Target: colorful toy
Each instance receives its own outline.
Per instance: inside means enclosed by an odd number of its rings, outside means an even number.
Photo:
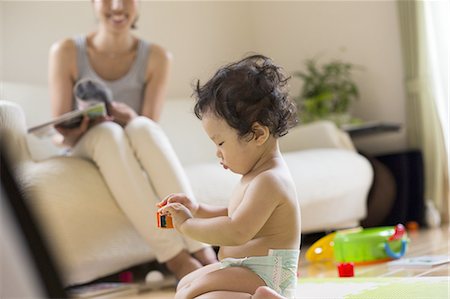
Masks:
[[[307,251],[305,256],[308,261],[312,262],[316,262],[332,260],[334,259],[334,254],[333,249],[336,232],[334,232],[323,237],[314,243]]]
[[[172,217],[168,215],[164,215],[158,212],[157,211],[157,216],[156,214],[157,220],[157,226],[160,228],[174,228],[172,220]]]
[[[120,282],[127,283],[132,283],[133,281],[133,272],[131,271],[124,271],[119,274],[119,278]]]
[[[162,228],[174,228],[172,218],[170,215],[166,215],[162,214],[159,212],[158,211],[156,215],[157,219],[157,227]],[[164,204],[158,204],[159,209],[167,204],[167,200]]]
[[[339,277],[353,277],[354,275],[354,264],[352,263],[339,263],[337,266]]]
[[[396,226],[369,228],[366,229],[360,228],[338,231],[332,234],[326,236],[319,240],[310,247],[306,254],[306,259],[311,262],[324,261],[333,259],[337,262],[342,263],[351,262],[355,264],[365,264],[385,261],[402,257],[406,252],[408,240],[405,228],[401,223]]]

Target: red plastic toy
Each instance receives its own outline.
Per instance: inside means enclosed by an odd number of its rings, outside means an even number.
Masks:
[[[340,277],[353,277],[354,275],[354,263],[350,262],[345,262],[347,263],[339,263],[337,267],[338,269],[339,278]]]

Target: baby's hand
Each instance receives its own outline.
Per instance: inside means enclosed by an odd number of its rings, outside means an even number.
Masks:
[[[182,193],[178,193],[176,194],[171,194],[165,197],[161,202],[157,204],[158,207],[162,207],[170,203],[179,203],[183,205],[188,209],[189,209],[190,213],[195,216],[196,212],[198,211],[199,205],[199,204],[194,202],[184,194]]]
[[[188,219],[193,217],[190,211],[187,207],[180,203],[169,203],[164,206],[158,210],[158,212],[164,215],[170,215],[172,218],[173,223],[175,227],[175,228],[179,229],[184,222]]]

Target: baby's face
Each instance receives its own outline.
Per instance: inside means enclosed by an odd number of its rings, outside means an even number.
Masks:
[[[252,170],[259,156],[257,147],[253,139],[249,141],[239,138],[237,131],[229,126],[226,121],[210,113],[208,113],[202,116],[202,124],[206,133],[217,147],[216,155],[220,160],[221,165],[226,169],[230,169],[232,172],[244,175]]]

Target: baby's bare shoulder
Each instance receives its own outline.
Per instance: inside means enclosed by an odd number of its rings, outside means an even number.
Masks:
[[[290,173],[283,170],[280,170],[275,168],[262,172],[256,176],[251,183],[252,187],[260,189],[260,192],[268,192],[267,194],[275,195],[279,195],[283,197],[290,195],[295,189]]]
[[[254,179],[254,181],[258,183],[269,184],[276,184],[274,185],[280,184],[284,185],[285,184],[292,184],[292,178],[290,172],[286,169],[282,167],[278,167],[276,168],[272,168],[264,171],[257,175]]]

